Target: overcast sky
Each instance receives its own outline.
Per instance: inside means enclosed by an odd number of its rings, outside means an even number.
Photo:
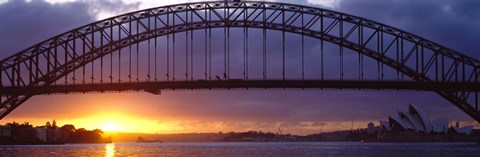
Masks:
[[[42,124],[46,120],[56,119],[61,124],[77,122],[89,127],[83,119],[96,117],[103,112],[107,111],[113,115],[126,114],[146,123],[156,125],[164,128],[148,130],[150,132],[203,132],[256,130],[276,131],[279,126],[288,132],[304,134],[317,132],[321,129],[328,130],[349,129],[353,120],[355,127],[366,127],[366,122],[382,120],[386,120],[388,116],[395,115],[398,110],[406,110],[408,103],[416,104],[425,110],[431,118],[446,117],[452,120],[475,124],[473,120],[456,107],[434,93],[424,92],[335,91],[305,90],[242,90],[238,91],[190,91],[166,92],[159,96],[143,93],[98,94],[37,96],[29,100],[0,122],[3,123],[14,121],[31,121]],[[474,0],[342,0],[281,0],[277,1],[325,8],[366,18],[398,28],[402,29],[478,59],[480,47],[480,2]],[[69,30],[98,20],[132,11],[177,3],[192,2],[183,0],[30,0],[0,0],[0,58],[5,58],[32,45]],[[80,108],[84,112],[77,112]]]

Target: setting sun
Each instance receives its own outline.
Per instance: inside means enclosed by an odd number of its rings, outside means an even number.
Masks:
[[[113,132],[117,131],[116,128],[115,124],[111,123],[107,123],[103,128],[100,128],[104,131],[109,132]]]

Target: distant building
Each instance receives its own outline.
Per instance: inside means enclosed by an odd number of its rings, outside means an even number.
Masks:
[[[379,126],[375,126],[373,122],[369,122],[371,123],[368,123],[367,128],[367,133],[370,134],[377,133],[375,132],[381,131],[381,127]]]
[[[394,131],[411,130],[418,133],[423,133],[427,134],[434,133],[440,133],[447,134],[449,129],[448,125],[449,121],[445,118],[439,118],[431,121],[425,112],[416,105],[410,104],[407,112],[398,111],[398,116],[392,116],[388,118],[388,121],[380,121],[381,126],[383,130],[390,131]],[[454,127],[452,126],[453,130],[458,133],[466,134],[467,135],[471,133],[473,126],[460,127],[458,124]]]
[[[55,142],[64,141],[66,139],[67,135],[68,134],[60,129],[62,128],[47,128],[46,132],[47,142]]]
[[[40,141],[45,142],[47,141],[47,128],[45,127],[35,127],[36,136]]]
[[[10,137],[11,135],[11,126],[9,125],[0,125],[0,137]]]

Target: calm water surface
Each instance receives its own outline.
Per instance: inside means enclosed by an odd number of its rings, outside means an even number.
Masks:
[[[480,145],[473,143],[365,143],[331,142],[321,142],[317,143],[123,143],[101,144],[79,144],[57,145],[27,146],[0,146],[0,157],[29,157],[36,156],[43,157],[70,156],[91,157],[99,156],[103,157],[124,156],[134,157],[139,156],[178,157],[188,157],[199,156],[203,157],[222,156],[234,156],[243,157],[266,156],[282,157],[301,156],[324,157],[375,157],[379,156],[390,157],[406,157],[410,156],[427,157],[480,157]]]

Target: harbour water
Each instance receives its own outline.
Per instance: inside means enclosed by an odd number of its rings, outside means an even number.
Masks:
[[[93,157],[97,156],[102,157],[124,156],[135,157],[153,156],[158,157],[194,157],[198,156],[202,157],[225,156],[252,157],[259,156],[290,157],[295,156],[328,157],[422,157],[480,157],[480,145],[473,143],[386,143],[382,142],[376,143],[345,142],[291,143],[282,143],[279,142],[275,143],[121,143],[99,144],[78,144],[56,145],[7,146],[9,145],[0,146],[0,157],[62,157],[66,156],[85,157]]]

